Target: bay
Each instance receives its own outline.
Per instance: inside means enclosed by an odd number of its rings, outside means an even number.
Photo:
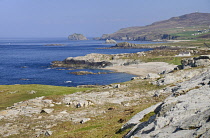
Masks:
[[[104,44],[104,41],[93,40],[81,41],[71,41],[66,38],[14,38],[16,39],[8,38],[2,38],[0,41],[0,85],[26,84],[39,84],[61,86],[67,86],[90,85],[105,85],[113,83],[122,82],[130,80],[134,75],[123,73],[119,73],[103,74],[91,75],[93,74],[79,76],[73,74],[69,74],[69,72],[81,71],[102,72],[111,72],[106,70],[93,69],[67,70],[59,70],[55,68],[50,67],[52,61],[58,60],[61,61],[68,57],[84,56],[84,55],[92,53],[112,54],[125,53],[134,53],[142,51],[146,51],[150,49],[100,49],[100,48],[113,46],[115,44]],[[45,46],[50,44],[63,44],[63,46]],[[154,43],[152,42],[139,42],[135,41],[131,43]]]

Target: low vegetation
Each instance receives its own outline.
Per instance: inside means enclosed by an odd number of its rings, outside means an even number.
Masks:
[[[163,87],[161,86],[156,86],[149,83],[149,81],[137,80],[131,81],[121,83],[122,88],[117,89],[122,92],[126,91],[130,91],[135,92],[142,94],[143,98],[142,98],[137,101],[133,101],[134,105],[128,107],[117,104],[113,104],[109,103],[102,105],[94,105],[86,109],[91,110],[93,108],[97,108],[100,110],[104,110],[103,114],[91,117],[91,120],[83,124],[78,123],[74,123],[70,121],[65,121],[55,122],[57,125],[49,130],[53,130],[53,135],[49,137],[58,138],[62,138],[66,137],[73,138],[84,138],[107,137],[120,138],[127,133],[129,129],[122,132],[117,133],[123,124],[127,121],[134,115],[140,111],[153,105],[163,100],[167,95],[163,95],[159,97],[153,97],[147,94],[148,91],[160,89]],[[54,86],[40,85],[0,85],[1,96],[1,105],[1,109],[11,105],[16,102],[30,99],[35,97],[44,96],[48,99],[53,99],[54,102],[58,97],[62,98],[62,95],[69,94],[80,91],[85,91],[89,92],[94,91],[103,91],[103,89],[95,88],[96,89],[86,88],[75,88]],[[42,126],[41,122],[46,121],[46,126],[49,122],[45,120],[49,114],[42,114],[42,119],[37,122],[37,120],[30,118],[32,117],[22,116],[20,117],[19,122],[25,124],[29,123],[30,125],[27,132],[23,131],[20,135],[12,135],[11,138],[16,137],[27,137],[33,133],[35,133],[30,129],[38,125]],[[73,108],[67,107],[63,105],[57,105],[53,107],[55,111],[53,112],[59,112],[65,110],[69,112],[75,112],[82,111],[84,108]],[[37,92],[33,94],[29,94],[32,90]],[[123,86],[127,86],[124,89]],[[41,115],[36,115],[37,117]],[[40,137],[45,137],[41,135]],[[129,102],[132,103],[132,101]]]
[[[45,85],[32,84],[28,85],[0,85],[0,110],[6,109],[5,108],[13,105],[14,103],[31,99],[37,97],[46,96],[57,97],[60,95],[69,94],[81,91],[89,90],[91,88],[85,88],[67,87],[55,86]]]

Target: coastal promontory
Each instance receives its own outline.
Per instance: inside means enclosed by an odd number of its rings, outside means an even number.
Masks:
[[[83,34],[79,34],[75,33],[73,34],[68,36],[68,39],[71,40],[88,40]]]
[[[186,40],[186,39],[190,40],[200,38],[209,38],[210,28],[209,29],[210,21],[210,13],[203,13],[195,12],[197,13],[192,13],[179,16],[170,18],[170,19],[155,22],[149,25],[143,26],[137,26],[133,27],[123,28],[114,33],[110,34],[106,34],[102,35],[102,37],[96,39],[104,40],[108,39],[121,40],[126,40],[145,41],[149,41],[154,40],[158,41],[167,40]]]

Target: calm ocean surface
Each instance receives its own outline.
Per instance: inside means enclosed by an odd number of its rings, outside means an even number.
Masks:
[[[97,75],[84,75],[80,76],[69,74],[69,72],[82,71],[80,70],[95,72],[110,72],[106,70],[90,70],[86,69],[74,70],[59,70],[55,68],[50,68],[51,62],[57,60],[61,61],[68,57],[84,56],[84,55],[92,53],[114,54],[121,53],[132,53],[149,50],[147,49],[98,49],[96,48],[109,47],[115,44],[104,44],[104,41],[86,40],[88,41],[71,41],[66,38],[58,38],[32,39],[26,38],[28,39],[0,39],[0,85],[25,84],[39,84],[61,86],[66,86],[89,85],[94,84],[105,85],[113,83],[122,82],[130,80],[133,75],[122,73],[103,74]],[[66,46],[44,46],[47,44],[63,44]],[[151,42],[132,42],[135,43],[153,43]],[[66,83],[66,81],[71,81],[70,83]]]

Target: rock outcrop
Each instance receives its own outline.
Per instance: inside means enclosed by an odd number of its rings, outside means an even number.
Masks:
[[[207,66],[210,65],[210,55],[200,55],[202,56],[192,58],[188,58],[184,59],[181,61],[182,65],[182,69],[183,69],[187,68],[192,67]]]
[[[122,43],[118,43],[114,46],[110,47],[110,49],[122,49],[137,48],[146,48],[151,49],[149,48],[154,49],[158,49],[171,48],[167,46],[155,45],[148,45],[150,46],[146,45],[145,46],[141,44],[137,44],[126,42],[120,42]]]
[[[69,74],[80,75],[90,75],[88,74],[94,75],[103,74],[116,73],[114,72],[97,72],[97,73],[85,71],[79,71],[77,72],[69,72]]]
[[[200,73],[196,73],[192,77],[185,81],[175,84],[172,81],[171,83],[176,86],[169,86],[162,90],[162,92],[168,92],[173,93],[161,103],[158,104],[141,112],[140,112],[124,125],[122,126],[121,130],[134,126],[132,130],[128,134],[124,136],[125,138],[134,137],[140,137],[149,138],[153,137],[158,138],[166,137],[173,138],[171,137],[182,138],[195,138],[199,137],[208,138],[210,133],[210,104],[209,106],[210,100],[210,67],[206,67],[204,68],[195,70],[195,72],[201,71]],[[155,114],[150,117],[148,121],[143,122],[139,122],[144,116],[152,112]],[[193,75],[194,70],[192,70],[191,71]]]
[[[106,39],[105,43],[108,44],[116,44],[117,42],[115,40],[111,39]]]
[[[114,55],[102,54],[92,53],[84,56],[74,57],[69,57],[67,58],[63,61],[54,61],[52,66],[55,67],[63,67],[80,68],[105,68],[105,67],[117,65],[124,66],[131,64],[136,64],[140,62],[134,59],[123,59],[121,58],[129,56],[129,54],[112,54]]]
[[[88,40],[83,34],[79,34],[75,33],[73,34],[68,36],[68,39],[71,40]]]

